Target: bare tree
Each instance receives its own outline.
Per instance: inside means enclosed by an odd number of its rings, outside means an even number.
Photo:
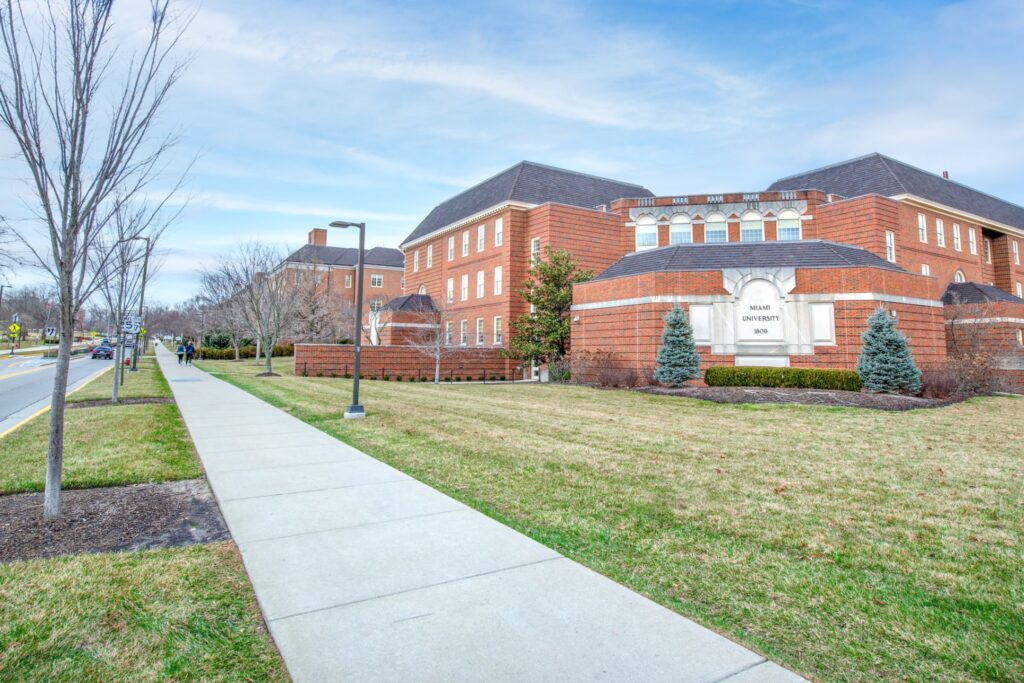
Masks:
[[[26,166],[31,196],[26,197],[45,236],[43,248],[19,230],[15,231],[38,265],[51,275],[57,288],[59,308],[59,346],[51,404],[49,441],[43,514],[59,515],[64,432],[64,406],[75,318],[98,284],[95,274],[104,270],[95,265],[105,260],[98,245],[120,203],[142,194],[161,169],[158,164],[175,139],[154,136],[154,124],[170,90],[185,66],[170,59],[187,22],[178,23],[169,11],[170,0],[150,0],[150,27],[142,48],[125,61],[119,57],[112,35],[112,0],[73,0],[24,3],[20,0],[0,1],[0,121],[8,129]],[[112,73],[115,67],[122,73],[119,79]]]
[[[990,322],[995,316],[992,303],[961,304],[959,295],[954,295],[953,303],[944,306],[948,358],[947,365],[956,384],[956,392],[963,394],[990,393],[1004,388],[1005,378],[1002,369],[1007,366],[1013,341]]]
[[[355,329],[355,305],[342,294],[332,292],[319,278],[315,265],[312,278],[303,278],[295,285],[298,290],[294,325],[288,332],[289,337],[301,342],[315,342],[334,343],[343,338],[352,339]]]
[[[261,242],[250,242],[239,246],[234,253],[221,259],[215,267],[204,272],[204,279],[208,276],[221,280],[232,293],[231,297],[237,301],[248,329],[253,331],[262,348],[265,361],[265,370],[261,376],[273,376],[272,357],[274,348],[283,335],[294,323],[302,289],[288,283],[284,269],[277,269],[283,258],[278,251]]]
[[[208,307],[208,321],[211,328],[227,334],[234,352],[235,360],[240,360],[241,341],[251,328],[243,307],[237,284],[223,268],[201,271],[201,290],[200,297]]]
[[[423,310],[409,314],[410,320],[402,321],[413,325],[406,337],[406,343],[422,355],[434,361],[434,383],[440,383],[442,362],[458,354],[467,354],[471,347],[459,345],[453,336],[457,333],[454,329],[454,321],[446,308],[435,308],[431,310]]]

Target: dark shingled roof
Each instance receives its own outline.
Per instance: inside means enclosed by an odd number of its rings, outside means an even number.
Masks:
[[[877,153],[865,156],[778,180],[768,187],[768,191],[797,190],[817,190],[849,198],[870,194],[889,196],[909,194],[1014,227],[1024,229],[1024,208],[953,181]]]
[[[628,254],[593,279],[598,280],[655,272],[708,271],[736,268],[769,268],[782,267],[805,268],[835,268],[868,267],[903,272],[907,271],[862,248],[828,241],[803,240],[799,241],[778,241],[682,244]]]
[[[948,285],[942,297],[942,302],[947,305],[956,304],[984,304],[996,302],[1006,302],[1024,304],[1024,300],[1008,293],[991,285],[969,282],[953,283]]]
[[[593,208],[623,198],[652,197],[653,193],[641,186],[523,161],[436,206],[404,241],[404,245],[439,229],[506,201],[517,201],[532,204],[557,203],[587,208]]]
[[[382,310],[397,312],[399,311],[414,312],[433,312],[437,310],[432,300],[432,296],[420,294],[410,294],[397,297],[393,299],[383,306]]]
[[[284,261],[303,263],[338,266],[357,266],[358,249],[306,244],[287,257]],[[365,251],[364,266],[379,266],[400,268],[404,267],[404,253],[399,249],[380,247],[375,247]]]

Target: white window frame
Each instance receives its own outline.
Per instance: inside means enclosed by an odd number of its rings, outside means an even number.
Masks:
[[[353,277],[352,274],[346,274],[345,277],[345,288],[351,288],[352,286]]]
[[[644,215],[637,220],[635,226],[635,243],[634,247],[636,252],[658,248],[658,221],[652,216],[648,215]]]
[[[780,241],[798,241],[802,239],[802,223],[799,213],[792,209],[784,209],[779,215],[776,222],[776,239]],[[796,237],[782,237],[783,230],[792,230],[796,229]]]
[[[370,311],[375,313],[380,311],[383,306],[383,301],[379,297],[375,297],[369,301],[369,307]]]
[[[531,254],[530,259],[531,265],[540,262],[541,246],[541,241],[539,237],[531,239]]]
[[[976,231],[974,227],[968,227],[968,234],[969,250],[970,254],[974,255],[978,255],[977,246]]]
[[[460,345],[465,347],[468,343],[468,320],[460,320]]]
[[[499,346],[503,343],[502,320],[502,316],[495,316],[493,320],[493,345]]]
[[[462,249],[461,254],[464,258],[469,255],[470,247],[470,234],[469,230],[464,230],[462,238]]]
[[[495,231],[494,246],[498,247],[502,246],[503,242],[503,218],[495,218]]]
[[[451,346],[453,342],[453,321],[446,321],[445,338],[445,345]]]
[[[765,238],[764,221],[760,213],[756,211],[749,211],[742,213],[740,224],[740,242],[763,242]],[[746,239],[743,232],[753,233],[756,229],[759,235],[754,239]],[[751,227],[756,223],[757,227]]]
[[[481,252],[484,250],[486,241],[486,225],[481,225],[478,227],[477,242],[477,252]]]
[[[992,247],[991,238],[983,238],[983,245],[984,249],[985,263],[992,264]]]
[[[495,296],[501,296],[503,289],[503,266],[496,266],[494,270],[494,286],[493,290]]]
[[[1011,246],[1014,264],[1015,265],[1021,265],[1020,255],[1018,243],[1015,239],[1011,241]]]
[[[431,269],[433,260],[432,253],[432,245],[428,245],[426,252],[426,268]]]
[[[954,275],[954,282],[958,283],[962,283],[966,281],[965,275],[963,271],[958,269]]]
[[[714,213],[705,218],[704,229],[704,243],[728,243],[729,239],[728,234],[728,220],[722,213]],[[709,232],[709,225],[721,226],[721,230],[723,239],[708,240]],[[722,220],[711,220],[720,217]],[[719,233],[718,228],[714,232]]]
[[[962,251],[962,242],[960,225],[958,223],[954,223],[952,227],[953,233],[953,246],[954,250],[958,252]]]
[[[418,249],[414,251],[414,257],[413,270],[416,274],[419,270],[419,260],[420,253]]]
[[[468,274],[463,274],[461,277],[460,301],[464,301],[468,300],[469,286]]]
[[[689,244],[693,242],[692,222],[689,216],[685,214],[674,214],[670,220],[669,233],[669,245],[682,244]]]
[[[446,299],[447,303],[453,303],[454,299],[454,278],[448,278],[447,280]]]
[[[485,274],[483,270],[477,271],[476,284],[476,298],[483,298],[485,291]]]
[[[1015,286],[1016,292],[1016,296],[1019,298],[1024,298],[1024,286],[1021,282],[1017,282]]]
[[[896,263],[896,254],[895,235],[894,231],[887,230],[885,234],[886,260],[893,263]]]
[[[485,341],[484,328],[484,318],[478,317],[476,320],[476,345],[480,346],[484,345]]]
[[[454,261],[455,251],[455,239],[454,235],[448,237],[448,248],[447,261]]]
[[[383,288],[383,275],[378,273],[372,273],[370,276],[370,284],[371,288]]]
[[[930,276],[930,268],[929,264],[922,264],[921,267],[921,274],[925,276]]]
[[[918,213],[918,230],[919,242],[926,244],[928,243],[928,239],[927,222],[925,214],[921,213]]]
[[[938,247],[946,248],[946,244],[944,226],[944,221],[940,218],[936,218],[936,243]]]

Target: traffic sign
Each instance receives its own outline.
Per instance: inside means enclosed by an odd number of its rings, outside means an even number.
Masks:
[[[12,335],[16,335],[20,330],[20,326],[17,322],[13,322],[8,328]]]
[[[45,333],[46,338],[51,338],[57,336],[57,331],[56,327],[51,326],[46,328]]]
[[[20,317],[19,313],[14,313],[12,316],[12,322],[15,323],[19,323],[20,319]]]
[[[139,320],[126,319],[122,327],[123,331],[129,334],[137,334],[141,328],[141,324]]]

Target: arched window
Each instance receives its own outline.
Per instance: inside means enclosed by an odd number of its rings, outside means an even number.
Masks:
[[[965,275],[962,270],[956,270],[954,277],[955,282],[962,283],[966,281]]]
[[[764,241],[764,230],[762,216],[757,211],[747,211],[741,216],[740,231],[740,241],[745,242]]]
[[[705,218],[705,242],[710,243],[722,243],[728,241],[727,221],[724,215],[719,213],[714,213]]]
[[[418,290],[418,294],[422,295],[426,295],[427,293],[427,289],[425,285],[421,285]]]
[[[656,220],[653,216],[646,215],[641,217],[637,220],[635,229],[636,251],[644,250],[658,247],[658,228]]]
[[[685,214],[676,214],[672,216],[670,224],[670,244],[683,244],[692,243],[692,228],[690,218]]]
[[[777,223],[777,240],[798,240],[802,239],[801,221],[798,211],[791,209],[785,209],[779,215]]]

